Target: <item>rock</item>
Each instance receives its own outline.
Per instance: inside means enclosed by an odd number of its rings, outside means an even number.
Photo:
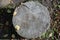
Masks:
[[[30,39],[31,38],[35,38],[39,37],[49,29],[50,25],[50,17],[48,9],[44,6],[38,2],[36,1],[31,1],[24,3],[20,5],[20,6],[16,8],[14,12],[12,21],[14,26],[15,29],[16,27],[17,30],[16,31],[20,36]],[[17,25],[19,26],[16,26]],[[19,31],[18,29],[19,28]]]
[[[0,0],[0,7],[4,7],[8,5],[8,3],[9,5],[11,0]]]
[[[27,0],[0,0],[0,8],[4,7],[8,5],[14,5],[12,6],[20,5],[18,4]]]

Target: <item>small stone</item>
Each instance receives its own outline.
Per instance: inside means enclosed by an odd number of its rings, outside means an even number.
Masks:
[[[17,30],[21,29],[20,28],[20,26],[16,25],[15,28]]]
[[[13,40],[15,39],[10,39]]]
[[[60,37],[60,32],[59,35]]]
[[[57,22],[58,21],[55,21],[55,25]]]
[[[50,32],[49,37],[52,37],[52,33],[51,34]]]
[[[60,22],[59,23],[60,25]]]
[[[54,14],[57,16],[59,14]]]
[[[15,38],[15,36],[16,35],[12,34],[12,38]]]
[[[6,34],[2,37],[7,37],[9,35],[7,34]]]

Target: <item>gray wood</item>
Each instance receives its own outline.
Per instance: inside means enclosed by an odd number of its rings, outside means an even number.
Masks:
[[[34,1],[30,1],[25,3],[24,3],[20,5],[20,6],[15,9],[14,13],[16,13],[16,15],[13,15],[13,21],[12,19],[14,27],[15,27],[15,29],[17,24],[19,28],[20,26],[20,29],[15,31],[21,36],[29,39],[31,38],[35,38],[40,37],[44,32],[45,34],[46,30],[48,30],[50,26],[50,17],[48,9],[44,6],[38,2]]]

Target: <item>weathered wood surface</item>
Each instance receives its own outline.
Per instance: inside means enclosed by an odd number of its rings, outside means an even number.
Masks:
[[[16,8],[14,13],[13,16],[13,24],[16,29],[17,32],[20,36],[28,38],[35,38],[40,37],[45,31],[46,33],[47,28],[48,30],[50,26],[50,17],[49,12],[46,7],[41,4],[40,3],[35,1],[33,2],[34,1],[31,1],[27,2],[23,4],[22,4],[18,7]]]

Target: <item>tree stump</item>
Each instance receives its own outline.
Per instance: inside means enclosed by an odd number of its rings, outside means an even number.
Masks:
[[[50,17],[48,9],[40,3],[36,1],[31,1],[24,3],[20,5],[20,6],[15,9],[13,16],[13,21],[12,19],[14,27],[15,28],[17,33],[21,36],[29,39],[31,38],[35,38],[39,37],[49,29],[50,25]]]

